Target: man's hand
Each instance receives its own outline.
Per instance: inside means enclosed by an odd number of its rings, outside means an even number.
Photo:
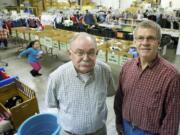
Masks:
[[[116,129],[118,133],[118,135],[125,135],[123,133],[123,129],[121,125],[120,124],[116,124]]]

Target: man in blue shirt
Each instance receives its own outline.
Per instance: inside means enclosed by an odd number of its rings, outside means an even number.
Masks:
[[[90,26],[91,28],[95,27],[96,24],[97,26],[97,21],[96,17],[87,10],[86,9],[86,13],[83,19],[83,24],[87,27],[89,28]]]

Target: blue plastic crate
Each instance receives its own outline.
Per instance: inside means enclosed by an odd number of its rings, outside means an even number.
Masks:
[[[8,78],[4,79],[0,81],[0,87],[7,85],[13,82],[17,79],[19,78],[16,76],[11,76]],[[5,69],[1,67],[0,66],[0,71],[5,71]]]

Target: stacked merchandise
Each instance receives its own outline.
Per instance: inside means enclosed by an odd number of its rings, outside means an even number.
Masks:
[[[127,60],[133,58],[133,55],[128,53],[129,50],[132,44],[132,42],[130,41],[119,40],[113,39],[105,41],[101,40],[97,38],[98,44],[98,48],[99,50],[98,55],[98,59],[99,59],[105,62],[122,66]]]

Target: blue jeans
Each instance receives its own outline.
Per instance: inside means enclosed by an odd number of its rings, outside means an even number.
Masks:
[[[128,120],[123,120],[123,125],[124,135],[156,135],[148,132],[149,131],[145,131],[141,129],[140,129],[132,124],[133,123],[126,121]]]

